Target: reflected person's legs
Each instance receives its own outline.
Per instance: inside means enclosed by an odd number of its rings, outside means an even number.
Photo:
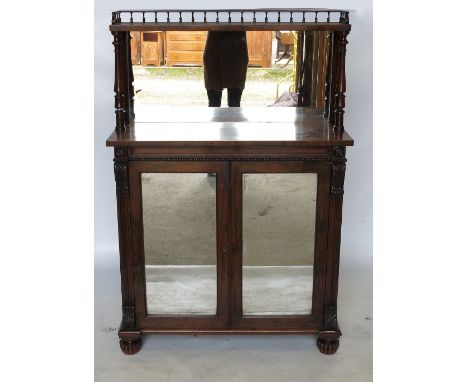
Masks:
[[[209,107],[220,107],[221,105],[222,94],[222,90],[217,90],[207,89],[207,93],[209,102]],[[214,177],[217,175],[214,173],[208,173],[207,176],[209,179],[210,177]]]
[[[217,90],[207,89],[207,93],[209,102],[209,107],[220,107],[221,105],[222,94],[222,90]]]
[[[243,90],[244,89],[238,88],[228,88],[228,106],[231,107],[240,107],[240,103]]]

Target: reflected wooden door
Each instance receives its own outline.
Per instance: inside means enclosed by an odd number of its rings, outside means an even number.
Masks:
[[[163,53],[164,43],[163,32],[142,32],[141,45],[141,65],[152,65],[159,66],[163,60]]]
[[[249,55],[249,65],[258,66],[267,68],[271,66],[272,52],[272,31],[248,31],[246,34],[247,38],[247,42]]]

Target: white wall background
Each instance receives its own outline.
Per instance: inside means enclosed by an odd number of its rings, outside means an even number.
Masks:
[[[372,263],[372,81],[373,77],[372,58],[372,0],[343,0],[327,1],[323,0],[293,1],[286,5],[283,1],[239,1],[223,3],[225,8],[321,7],[351,9],[350,18],[352,29],[348,37],[347,70],[347,86],[345,116],[345,128],[355,140],[355,146],[348,149],[347,155],[348,161],[345,189],[343,213],[342,244],[342,262],[350,263]],[[144,0],[135,1],[95,0],[95,84],[94,147],[95,169],[94,175],[95,193],[95,265],[118,266],[118,242],[116,212],[115,187],[113,175],[113,149],[105,147],[105,141],[115,127],[113,80],[114,56],[111,34],[108,29],[111,19],[111,12],[118,9],[181,8],[190,9],[194,7],[193,2],[186,0],[174,0],[169,3]],[[197,8],[218,8],[218,3],[207,1],[197,1]]]

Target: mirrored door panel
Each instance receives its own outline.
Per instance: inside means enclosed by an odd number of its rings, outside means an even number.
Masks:
[[[311,315],[312,306],[314,254],[317,190],[317,173],[243,173],[242,178],[242,235],[243,239],[242,260],[242,315]]]
[[[216,174],[208,173],[141,173],[146,288],[147,314],[160,314],[215,315],[217,310],[216,231]]]

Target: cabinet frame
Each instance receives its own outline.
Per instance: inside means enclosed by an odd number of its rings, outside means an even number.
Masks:
[[[337,351],[341,334],[337,319],[337,304],[343,189],[346,165],[346,146],[352,146],[354,142],[344,129],[344,116],[346,85],[345,69],[347,37],[351,29],[348,10],[315,8],[187,10],[182,9],[132,10],[120,10],[112,12],[112,23],[109,28],[113,35],[115,76],[114,85],[115,130],[105,144],[114,147],[114,165],[118,222],[122,303],[122,319],[119,333],[121,350],[128,355],[137,353],[142,346],[141,334],[154,332],[189,333],[294,333],[303,332],[318,333],[317,344],[321,353],[333,354]],[[136,161],[177,162],[224,162],[250,161],[261,162],[288,162],[297,160],[305,162],[322,162],[329,169],[327,242],[323,272],[325,280],[323,289],[322,320],[307,328],[292,325],[273,327],[262,321],[256,326],[225,328],[226,322],[215,328],[205,324],[174,327],[168,320],[165,328],[148,325],[141,327],[141,317],[136,316],[135,300],[140,298],[140,291],[135,289],[135,275],[138,258],[134,246],[142,245],[142,241],[138,244],[135,237],[138,227],[132,227],[131,215],[135,214],[134,183],[129,184]],[[300,32],[300,58],[297,68],[300,106],[292,116],[285,120],[280,115],[270,120],[271,110],[263,110],[263,120],[245,120],[241,113],[226,113],[221,109],[212,112],[212,116],[204,122],[194,120],[189,113],[183,123],[190,123],[192,127],[207,125],[209,131],[218,129],[217,134],[210,135],[201,130],[197,138],[189,138],[173,133],[171,121],[157,117],[152,125],[135,123],[133,76],[131,62],[130,31],[222,31],[277,31],[288,30]],[[313,32],[326,31],[330,44],[325,88],[326,98],[323,118],[318,119],[316,113],[310,113],[312,105],[305,95],[310,94]],[[269,135],[271,128],[281,133],[281,140]],[[247,126],[253,133],[243,138]],[[229,172],[230,168],[225,168],[224,179]]]
[[[135,308],[135,327],[142,332],[185,332],[189,333],[206,332],[217,333],[280,332],[317,333],[324,322],[325,311],[327,248],[329,225],[330,166],[328,161],[280,161],[268,162],[202,161],[130,161],[128,168],[129,196],[133,281]],[[313,279],[312,311],[310,315],[242,315],[242,198],[243,186],[242,177],[243,173],[317,173],[317,187]],[[216,173],[216,200],[217,294],[217,315],[157,315],[147,314],[142,193],[141,177],[142,173]]]

